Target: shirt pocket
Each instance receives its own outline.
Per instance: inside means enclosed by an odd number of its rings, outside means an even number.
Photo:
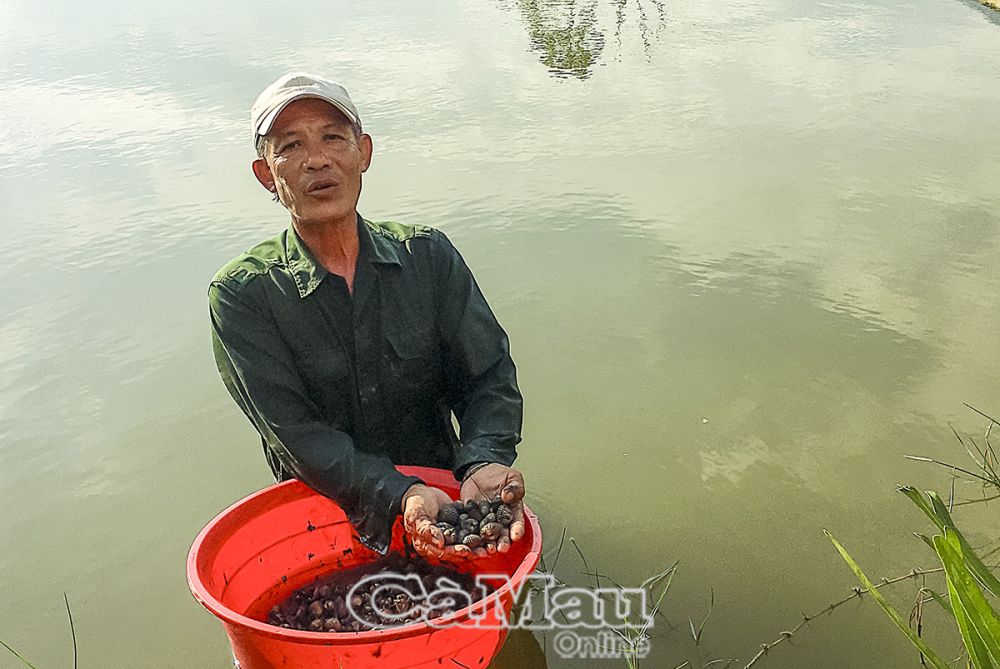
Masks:
[[[409,327],[397,322],[387,329],[388,355],[387,382],[390,387],[396,387],[399,393],[409,400],[415,400],[419,395],[429,400],[434,399],[441,362],[438,344],[432,330],[428,328]]]
[[[322,419],[338,429],[349,431],[352,424],[352,408],[354,404],[354,383],[351,364],[345,352],[337,347],[318,347],[302,351],[296,356],[301,376],[307,395]]]
[[[307,385],[315,388],[326,386],[332,383],[341,383],[347,378],[351,371],[350,363],[345,353],[338,348],[319,348],[300,351],[296,357],[300,372]]]

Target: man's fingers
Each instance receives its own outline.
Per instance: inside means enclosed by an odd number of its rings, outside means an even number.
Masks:
[[[504,485],[500,494],[501,500],[508,505],[518,502],[524,497],[524,486],[522,481],[518,480],[509,480]]]
[[[409,524],[410,533],[415,542],[419,538],[420,540],[434,545],[442,549],[445,545],[443,533],[441,529],[436,526],[431,518],[422,509],[411,515]]]
[[[483,558],[488,556],[487,550],[483,547],[479,547],[473,550],[476,557]]]
[[[502,531],[501,535],[496,544],[496,550],[500,553],[506,553],[510,550],[511,544],[509,531],[506,527]]]
[[[458,544],[445,547],[443,553],[445,559],[451,558],[452,560],[465,561],[472,557],[472,551],[469,547],[462,544]]]
[[[523,537],[525,528],[523,508],[523,504],[519,502],[511,506],[512,514],[512,521],[509,529],[511,542],[519,541]]]
[[[418,516],[413,523],[413,529],[416,534],[423,536],[428,533],[433,525],[425,515]]]
[[[522,521],[520,522],[512,522],[510,529],[510,538],[511,542],[515,542],[521,540],[524,534],[524,522]]]
[[[436,546],[420,539],[415,539],[413,542],[413,546],[417,553],[424,557],[431,557],[441,559],[445,557],[443,551]]]
[[[493,541],[485,543],[485,547],[489,555],[494,555],[497,551],[497,543]]]
[[[441,548],[429,542],[418,539],[413,542],[413,546],[417,553],[426,558],[435,558],[442,561],[459,562],[463,562],[468,560],[473,557],[474,553],[469,547],[462,545],[451,545]]]

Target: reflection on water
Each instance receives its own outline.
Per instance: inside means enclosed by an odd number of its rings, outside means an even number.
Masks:
[[[599,10],[613,6],[614,36],[619,53],[622,48],[622,34],[634,23],[637,27],[643,50],[648,55],[666,20],[666,12],[663,0],[644,0],[652,6],[655,14],[652,18],[654,25],[650,27],[651,17],[643,0],[612,0],[607,5],[598,0],[516,0],[517,9],[521,12],[534,51],[538,52],[541,61],[555,76],[571,76],[582,80],[590,77],[604,50],[606,29],[601,25],[608,18]]]
[[[574,76],[583,79],[591,75],[593,66],[604,47],[604,35],[595,25],[595,13],[597,0],[578,2],[574,0],[517,0],[517,5],[524,18],[533,49],[538,52],[542,63],[548,67],[553,74]]]
[[[981,12],[990,21],[1000,26],[1000,9],[994,6],[988,6],[987,3],[976,0],[960,0],[965,4]]]
[[[615,7],[615,38],[620,49],[622,42],[622,33],[629,21],[628,17],[634,6],[638,28],[645,54],[649,56],[654,42],[659,36],[660,30],[664,27],[667,17],[665,3],[661,0],[646,0],[655,8],[654,26],[651,33],[650,22],[651,14],[641,0],[613,0]]]

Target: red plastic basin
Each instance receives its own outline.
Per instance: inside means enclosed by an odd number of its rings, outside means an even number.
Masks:
[[[421,621],[394,629],[344,633],[311,633],[275,627],[262,622],[271,606],[317,576],[377,559],[378,555],[360,544],[343,511],[332,501],[297,481],[288,481],[267,488],[245,498],[222,512],[203,529],[192,546],[187,561],[187,581],[196,599],[221,620],[241,669],[301,668],[346,669],[377,666],[383,669],[435,667],[484,667],[494,658],[508,635],[498,616],[509,619],[516,591],[537,566],[541,550],[541,532],[537,518],[525,508],[526,535],[507,552],[470,562],[464,570],[474,574],[505,574],[509,580],[483,600],[457,612],[442,627]],[[419,467],[398,467],[401,472],[421,477],[427,484],[442,489],[457,499],[460,487],[449,471]],[[398,520],[393,533],[392,550],[402,550],[402,526]]]

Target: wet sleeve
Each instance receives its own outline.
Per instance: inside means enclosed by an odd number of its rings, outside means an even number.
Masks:
[[[440,233],[437,295],[441,335],[445,351],[449,401],[460,427],[460,446],[456,455],[454,474],[459,481],[471,465],[482,462],[512,465],[517,455],[515,446],[521,441],[522,415],[522,397],[517,385],[515,364],[511,358],[507,334],[499,324],[463,258],[446,237]]]
[[[214,352],[219,371],[229,391],[285,469],[315,491],[334,500],[343,509],[365,545],[383,554],[388,551],[392,527],[406,489],[421,479],[400,474],[388,458],[363,453],[356,448],[350,435],[320,420],[321,413],[308,394],[296,368],[291,351],[282,337],[264,300],[254,300],[248,287],[216,281],[208,288]]]

